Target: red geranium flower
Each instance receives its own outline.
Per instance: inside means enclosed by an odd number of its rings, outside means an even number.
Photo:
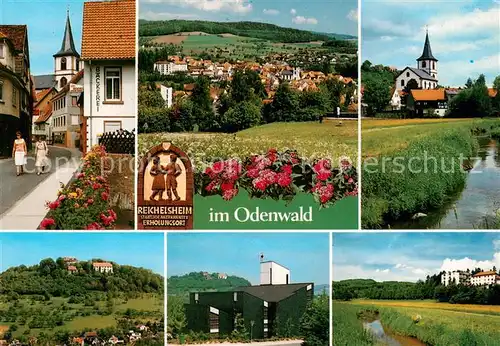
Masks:
[[[55,220],[51,218],[44,218],[40,224],[40,228],[42,229],[46,229],[47,227],[55,225]]]
[[[109,198],[109,194],[106,192],[102,192],[101,194],[101,198],[105,201],[107,201]]]

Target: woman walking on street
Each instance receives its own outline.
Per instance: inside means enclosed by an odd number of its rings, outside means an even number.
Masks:
[[[39,136],[35,145],[35,156],[36,158],[35,165],[37,169],[37,175],[44,173],[44,167],[48,165],[47,163],[48,159],[47,157],[48,153],[48,148],[44,136]]]
[[[24,166],[27,162],[27,148],[25,140],[22,137],[21,131],[17,131],[16,133],[16,137],[17,137],[14,142],[13,150],[12,155],[14,159],[16,167],[16,175],[19,176],[19,175],[24,173]]]

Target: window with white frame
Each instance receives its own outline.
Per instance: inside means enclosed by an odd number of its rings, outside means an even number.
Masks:
[[[105,80],[106,98],[105,96],[106,101],[121,101],[121,68],[114,68],[108,67],[110,68],[105,68]]]

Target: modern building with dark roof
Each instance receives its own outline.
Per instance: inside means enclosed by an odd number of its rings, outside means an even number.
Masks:
[[[239,323],[243,322],[252,339],[264,339],[279,335],[298,336],[300,321],[307,308],[314,298],[314,283],[290,283],[290,271],[286,268],[273,261],[261,262],[260,285],[243,287],[239,287],[227,292],[196,292],[190,293],[189,302],[185,307],[187,322],[187,328],[192,331],[208,333],[221,337],[231,334]]]

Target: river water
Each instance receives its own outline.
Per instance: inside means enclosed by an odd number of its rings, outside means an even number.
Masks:
[[[402,336],[390,333],[386,331],[379,320],[375,320],[371,322],[365,321],[363,324],[364,328],[374,335],[377,340],[378,341],[388,346],[425,346],[425,344],[421,342],[417,339],[412,337]]]
[[[461,191],[450,197],[449,201],[442,208],[428,212],[426,217],[419,218],[415,220],[404,220],[390,225],[392,229],[427,229],[431,228],[440,229],[473,229],[486,228],[484,224],[487,224],[491,226],[494,222],[496,211],[500,209],[500,142],[493,140],[488,137],[478,137],[480,147],[473,165],[473,169],[468,172],[466,184]]]

